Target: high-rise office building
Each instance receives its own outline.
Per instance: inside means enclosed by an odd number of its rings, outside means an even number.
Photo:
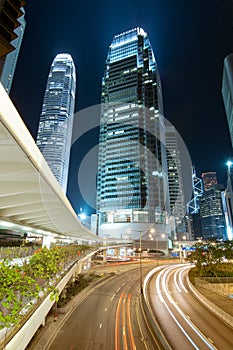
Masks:
[[[227,232],[228,239],[231,240],[233,239],[233,166],[233,162],[228,160],[227,165],[227,184],[223,198],[224,210],[226,220]]]
[[[204,240],[211,239],[226,239],[227,237],[226,224],[224,212],[223,207],[222,195],[224,192],[224,186],[222,185],[214,184],[203,192],[203,196],[200,199],[200,213],[202,228],[202,237]]]
[[[115,36],[109,48],[102,85],[102,104],[100,122],[100,133],[97,190],[97,213],[99,217],[99,235],[104,236],[112,236],[124,238],[136,237],[153,227],[156,234],[165,233],[167,228],[166,222],[169,209],[165,139],[161,87],[157,65],[147,33],[142,28],[136,28]]]
[[[173,234],[173,238],[180,239],[184,236],[186,231],[184,219],[186,211],[185,201],[184,196],[184,190],[182,173],[181,164],[181,153],[179,148],[178,139],[178,135],[174,126],[169,124],[165,126],[166,152],[167,160],[168,182],[169,189],[170,211],[171,216],[174,220],[175,226]]]
[[[222,87],[222,93],[224,104],[227,119],[229,130],[230,138],[233,147],[233,53],[230,53],[224,60],[223,72]],[[233,185],[232,187],[233,180],[232,161],[228,161],[227,164],[228,168],[227,175],[227,186],[225,194],[225,208],[226,212],[227,228],[228,238],[232,240],[233,234]]]
[[[23,14],[18,20],[20,26],[15,29],[15,33],[17,36],[12,42],[11,44],[16,48],[6,56],[5,59],[2,71],[0,78],[0,80],[6,91],[9,95],[10,92],[13,80],[17,62],[23,37],[25,29],[26,24],[25,17],[25,12],[23,8],[21,8],[21,10]]]
[[[201,179],[197,177],[195,167],[193,167],[192,179],[193,197],[187,204],[187,214],[195,214],[199,213],[200,207],[199,199],[203,194],[203,183]]]
[[[222,93],[223,99],[229,130],[232,145],[233,147],[233,53],[230,53],[224,60],[223,72],[222,87]]]
[[[43,103],[42,112],[40,117],[37,138],[36,142],[43,155],[61,186],[64,192],[66,192],[67,184],[69,163],[72,133],[76,83],[75,67],[71,55],[65,53],[61,53],[56,56],[52,63],[49,74]]]

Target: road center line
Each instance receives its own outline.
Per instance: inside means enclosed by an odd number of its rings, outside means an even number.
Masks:
[[[200,331],[197,326],[187,319],[181,308],[175,303],[174,304],[174,300],[168,292],[167,290],[167,286],[169,278],[169,277],[166,276],[169,274],[169,270],[173,269],[175,267],[173,266],[174,267],[169,267],[165,269],[165,273],[163,274],[162,281],[162,286],[163,290],[167,297],[170,303],[173,304],[177,311],[180,315],[186,322],[194,331],[205,344],[212,350],[216,350],[216,347],[208,342],[208,340],[204,334]],[[165,301],[165,306],[169,312],[176,321],[177,325],[179,325],[179,323],[172,311],[170,309],[167,303]],[[191,339],[191,338],[186,336],[190,341]],[[195,342],[191,341],[192,345],[193,343]],[[186,266],[185,269],[187,268]],[[186,333],[185,331],[184,334]]]
[[[115,326],[115,350],[120,350],[120,346],[119,331],[120,314],[120,310],[124,294],[123,291],[118,302],[116,313]]]

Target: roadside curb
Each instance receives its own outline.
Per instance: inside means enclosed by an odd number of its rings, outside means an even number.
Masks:
[[[54,321],[51,315],[49,323],[45,325],[43,331],[42,329],[43,334],[41,334],[40,338],[33,344],[33,348],[29,346],[29,349],[38,350],[47,350],[50,346],[56,336],[57,333],[77,306],[88,296],[94,291],[95,287],[105,283],[108,280],[114,276],[111,274],[105,276],[90,284],[70,300],[63,308],[65,310],[64,314],[60,314],[56,321]]]
[[[233,328],[233,317],[223,310],[209,300],[196,289],[190,281],[188,277],[187,281],[188,285],[196,299],[197,299],[206,307],[213,313],[223,321],[231,327]]]

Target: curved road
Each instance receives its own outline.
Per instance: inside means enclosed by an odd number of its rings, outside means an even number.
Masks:
[[[183,265],[174,266],[164,266],[161,270],[156,270],[153,275],[151,271],[151,277],[147,291],[149,295],[148,300],[156,318],[170,345],[173,350],[179,349],[183,349],[187,350],[192,349],[200,350],[210,349],[233,350],[233,330],[214,315],[195,299],[188,288],[187,280],[188,276],[188,270],[191,266]]]
[[[93,293],[89,294],[87,298],[80,302],[58,332],[55,339],[50,345],[49,350],[135,350],[142,350],[157,349],[153,339],[144,322],[139,306],[139,265],[138,267],[116,275],[105,282],[93,287]],[[149,271],[154,265],[143,267],[143,273]]]

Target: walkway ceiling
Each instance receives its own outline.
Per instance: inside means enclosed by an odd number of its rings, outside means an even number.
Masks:
[[[98,237],[84,227],[79,221],[70,203],[50,169],[21,118],[1,84],[0,85],[0,220],[2,220],[36,229],[80,239],[91,240],[98,240]]]

